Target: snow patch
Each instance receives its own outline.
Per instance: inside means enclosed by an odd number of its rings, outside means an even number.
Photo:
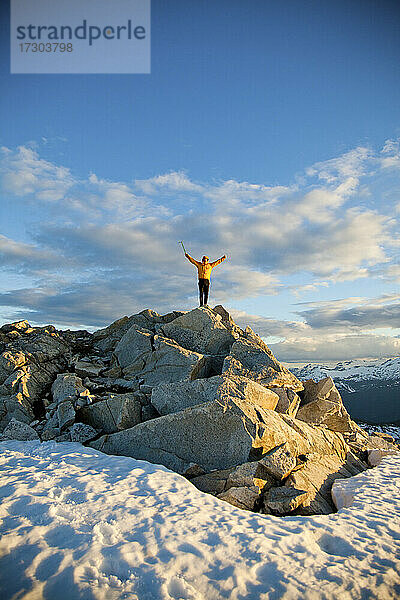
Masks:
[[[244,511],[197,490],[187,480],[163,467],[126,457],[109,456],[76,443],[47,443],[10,441],[0,443],[0,534],[0,597],[5,600],[13,598],[51,598],[157,600],[203,600],[314,599],[395,598],[400,592],[397,558],[400,554],[400,455],[384,457],[379,466],[349,479],[335,481],[334,489],[343,496],[342,507],[338,513],[322,516],[281,518]]]

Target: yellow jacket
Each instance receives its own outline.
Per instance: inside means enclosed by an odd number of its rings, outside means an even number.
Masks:
[[[215,261],[204,264],[201,262],[196,260],[186,253],[185,255],[191,263],[197,267],[198,273],[198,278],[201,279],[201,278],[206,279],[210,279],[211,272],[213,268],[221,263],[225,260],[226,256],[222,257]]]

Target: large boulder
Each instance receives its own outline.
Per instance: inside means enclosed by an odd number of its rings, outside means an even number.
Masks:
[[[159,327],[159,332],[163,335],[174,340],[180,345],[190,350],[204,354],[221,354],[225,355],[229,353],[230,348],[238,336],[230,326],[226,327],[220,314],[207,307],[199,307],[181,316],[166,324]]]
[[[71,441],[74,442],[84,443],[93,438],[97,436],[97,432],[94,428],[89,425],[82,423],[75,423],[70,430]]]
[[[292,417],[296,417],[300,404],[300,399],[299,395],[290,388],[286,387],[271,387],[270,389],[278,395],[279,399],[275,410],[280,413],[286,414]]]
[[[0,392],[6,394],[22,392],[26,397],[27,393],[26,383],[28,379],[29,367],[27,366],[22,366],[11,373],[3,382],[0,388]]]
[[[228,478],[233,469],[229,468],[230,469],[214,470],[209,473],[203,474],[193,477],[191,477],[190,481],[195,487],[201,491],[215,495],[219,494],[226,490],[228,486]]]
[[[257,501],[259,497],[259,493],[258,488],[254,487],[232,487],[227,490],[217,495],[217,497],[225,501],[238,508],[246,510],[254,510]]]
[[[221,305],[217,305],[213,308],[213,312],[220,315],[223,323],[225,324],[228,323],[231,325],[235,325],[235,324],[232,318],[227,310]]]
[[[132,427],[141,422],[141,404],[134,394],[129,393],[125,394],[109,394],[107,398],[80,409],[78,417],[82,422],[106,433],[111,433]]]
[[[231,487],[241,487],[258,488],[258,492],[265,491],[274,486],[277,485],[277,479],[267,471],[260,461],[253,461],[239,465],[232,470],[229,474],[226,487],[228,489]]]
[[[192,378],[195,374],[198,363],[203,358],[201,354],[182,347],[174,341],[155,334],[153,344],[153,350],[146,355],[139,371],[137,362],[123,369],[125,379],[132,379],[139,378],[142,384],[153,387],[162,383],[169,383]]]
[[[105,367],[101,364],[85,361],[78,361],[74,363],[74,367],[76,375],[82,378],[91,377],[98,377],[104,368]]]
[[[57,408],[58,426],[60,430],[62,430],[69,426],[73,424],[75,420],[75,412],[73,404],[70,400],[67,400],[59,403]]]
[[[74,374],[68,373],[60,373],[56,378],[52,385],[51,389],[53,397],[53,401],[57,404],[69,400],[74,404],[79,397],[88,393],[87,388],[82,384],[82,379]]]
[[[353,455],[347,456],[341,458],[337,455],[333,454],[329,455],[313,454],[307,455],[307,461],[303,468],[291,473],[285,482],[286,486],[304,490],[308,492],[308,496],[302,503],[298,510],[300,514],[306,515],[313,514],[327,514],[334,512],[335,508],[332,501],[331,492],[332,485],[335,480],[339,478],[346,478],[363,471],[366,467],[361,463],[357,461]]]
[[[47,365],[38,365],[31,362],[31,364],[27,364],[17,369],[7,377],[0,389],[1,393],[7,394],[18,393],[22,394],[30,406],[32,406],[36,400],[40,399],[42,392],[47,389],[51,381],[47,367]]]
[[[162,384],[152,389],[151,403],[160,414],[164,415],[180,411],[192,406],[218,399],[222,399],[226,396],[237,396],[253,405],[274,410],[278,401],[278,396],[273,392],[251,380],[238,376],[221,375],[203,379],[197,379],[193,381],[185,381],[169,384]]]
[[[222,322],[226,329],[231,332],[236,339],[246,334],[234,321],[228,311],[221,305],[217,305],[213,308],[213,312],[221,316]]]
[[[327,377],[317,383],[312,380],[304,381],[304,387],[302,403],[296,415],[297,419],[310,423],[318,425],[326,425],[329,429],[342,432],[351,432],[358,428],[356,424],[351,420],[350,416],[344,406],[340,395],[331,377]]]
[[[295,468],[297,464],[296,458],[286,447],[286,443],[285,443],[271,450],[261,458],[260,463],[268,473],[277,479],[282,480],[288,476]]]
[[[3,430],[11,419],[15,419],[21,422],[27,423],[29,424],[34,418],[32,407],[28,399],[19,392],[15,394],[3,396],[0,397],[0,430]]]
[[[123,336],[115,348],[114,355],[117,360],[117,364],[123,369],[126,367],[130,366],[130,371],[136,370],[137,372],[141,371],[145,364],[147,357],[152,351],[152,345],[153,333],[150,331],[145,329],[139,328],[134,324]]]
[[[93,335],[95,347],[104,352],[113,350],[128,330],[132,327],[140,328],[149,330],[154,333],[154,328],[157,323],[164,323],[167,316],[163,317],[151,309],[147,309],[129,317],[125,316],[117,320],[107,327],[99,330],[95,331]],[[172,318],[176,318],[180,313],[173,313]]]
[[[188,408],[182,411],[150,420],[123,431],[109,435],[103,436],[91,444],[95,448],[108,454],[124,455],[164,465],[177,472],[184,473],[190,463],[195,462],[205,470],[224,469],[247,461],[251,447],[251,439],[244,426],[242,419],[243,413],[232,402],[232,409],[224,412],[224,407],[213,401]]]
[[[3,325],[0,329],[0,332],[5,334],[10,333],[14,331],[20,331],[24,332],[29,329],[32,329],[28,321],[26,320],[22,320],[14,322]]]
[[[6,379],[16,370],[26,364],[27,359],[24,353],[20,351],[16,350],[5,350],[0,356],[0,384],[3,384]]]
[[[214,377],[170,383],[162,383],[152,388],[151,403],[161,415],[165,415],[178,412],[190,407],[207,402],[212,401],[216,395],[217,391],[221,384],[221,379],[218,375]]]
[[[348,448],[341,434],[337,432],[330,431],[326,428],[311,426],[298,420],[283,414],[279,414],[274,411],[259,409],[257,413],[261,413],[262,421],[257,424],[255,434],[253,438],[253,448],[258,448],[264,455],[275,448],[284,444],[288,452],[295,457],[306,455],[309,453],[314,453],[324,455],[337,455],[341,459],[345,458]]]
[[[264,497],[264,507],[267,513],[270,512],[280,515],[288,514],[306,501],[309,495],[309,492],[291,487],[281,486],[271,488]]]
[[[234,342],[231,348],[230,353],[225,359],[223,368],[223,372],[227,372],[244,376],[270,388],[277,387],[286,387],[291,388],[295,392],[303,389],[303,384],[285,367],[276,359],[266,344],[252,332],[246,330],[249,337],[242,337]]]
[[[114,349],[116,345],[126,332],[132,325],[131,319],[126,316],[124,316],[106,327],[98,330],[93,333],[94,343],[94,347],[103,352],[106,352]]]
[[[201,404],[139,424],[130,429],[102,437],[93,444],[95,448],[109,454],[125,455],[162,464],[182,474],[190,463],[196,463],[206,471],[214,469],[224,469],[248,462],[251,452],[264,453],[286,442],[288,450],[295,456],[315,451],[325,454],[345,455],[346,447],[341,435],[324,429],[314,428],[268,409],[257,406],[246,400],[227,379],[218,396],[215,400]]]
[[[4,438],[16,440],[25,441],[39,439],[39,437],[35,430],[27,424],[19,421],[12,417],[3,432]]]
[[[41,432],[41,437],[42,441],[47,441],[55,438],[61,434],[61,429],[59,426],[59,421],[57,409],[46,421],[44,426]]]
[[[27,362],[32,362],[36,364],[45,362],[47,367],[49,363],[56,361],[54,366],[58,367],[61,364],[65,364],[68,353],[70,349],[68,343],[58,334],[53,326],[49,326],[44,328],[30,328],[30,332],[23,335],[11,343],[11,348],[24,353],[27,358]]]

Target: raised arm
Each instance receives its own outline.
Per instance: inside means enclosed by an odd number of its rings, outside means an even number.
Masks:
[[[201,263],[193,258],[187,253],[185,253],[185,257],[194,265],[197,267],[201,265]]]
[[[221,263],[226,259],[226,255],[223,255],[222,257],[217,260],[210,263],[211,267],[213,268]]]

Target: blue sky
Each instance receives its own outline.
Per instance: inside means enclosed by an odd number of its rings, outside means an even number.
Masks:
[[[400,341],[399,246],[400,184],[400,7],[396,1],[255,1],[152,1],[152,71],[150,75],[9,75],[8,3],[2,2],[1,24],[0,171],[0,323],[24,317],[35,323],[51,322],[62,327],[100,327],[123,315],[151,307],[162,312],[196,306],[196,282],[193,267],[183,260],[177,241],[183,239],[192,255],[208,254],[213,260],[226,252],[228,260],[213,272],[211,304],[223,303],[241,324],[249,323],[268,340],[278,356],[286,360],[318,360],[398,354]]]

